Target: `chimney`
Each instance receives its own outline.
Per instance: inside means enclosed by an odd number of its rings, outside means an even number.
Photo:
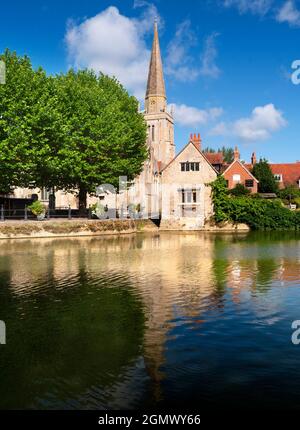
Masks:
[[[237,146],[236,146],[234,150],[234,161],[239,160],[240,158],[240,154],[238,149]]]
[[[191,132],[190,136],[190,140],[195,146],[200,152],[201,150],[201,138],[200,133],[196,134],[197,133],[192,134]]]
[[[255,152],[253,152],[251,158],[251,165],[254,166],[256,164],[257,160]]]

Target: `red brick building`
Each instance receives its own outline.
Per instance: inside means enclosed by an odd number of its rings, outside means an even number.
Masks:
[[[241,184],[245,186],[252,193],[258,193],[258,181],[252,174],[247,166],[240,161],[240,155],[238,150],[236,146],[234,153],[234,161],[227,167],[223,173],[224,178],[227,182],[229,189],[233,189],[237,184]]]

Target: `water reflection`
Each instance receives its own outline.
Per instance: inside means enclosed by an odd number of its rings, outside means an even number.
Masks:
[[[162,233],[160,234],[104,238],[54,239],[11,241],[1,241],[0,256],[0,318],[6,321],[8,329],[8,341],[0,356],[0,408],[130,408],[170,404],[190,404],[194,400],[205,406],[223,405],[232,402],[236,405],[257,405],[259,397],[253,395],[253,388],[262,387],[272,407],[278,404],[279,386],[286,391],[286,400],[292,396],[300,399],[298,385],[283,386],[282,379],[293,372],[294,381],[300,382],[300,375],[297,369],[298,350],[292,350],[289,334],[290,320],[299,319],[294,301],[299,299],[300,259],[300,242],[296,235],[218,235]]]

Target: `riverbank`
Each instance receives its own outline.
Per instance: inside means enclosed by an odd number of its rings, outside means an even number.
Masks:
[[[36,221],[7,221],[0,223],[0,239],[35,238],[64,237],[74,237],[95,236],[112,235],[131,234],[139,232],[153,232],[158,231],[158,227],[150,220],[90,220],[84,219],[72,220],[50,219],[52,220]]]
[[[192,231],[194,230],[208,232],[245,232],[249,231],[248,225],[225,223],[221,226],[212,225],[208,224],[203,228],[192,229],[188,224],[170,221],[162,223],[160,229],[152,220],[89,220],[85,219],[71,220],[52,219],[41,221],[7,221],[0,223],[0,239],[46,238],[57,237],[76,237],[114,235],[134,234],[142,232],[179,231]]]

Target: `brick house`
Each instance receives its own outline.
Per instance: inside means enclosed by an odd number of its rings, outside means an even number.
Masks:
[[[241,184],[245,186],[252,193],[258,193],[258,181],[252,174],[247,166],[240,161],[240,154],[236,146],[234,153],[234,161],[227,167],[223,173],[224,178],[227,182],[229,189],[233,189],[237,184]],[[252,155],[252,162],[254,161]]]

